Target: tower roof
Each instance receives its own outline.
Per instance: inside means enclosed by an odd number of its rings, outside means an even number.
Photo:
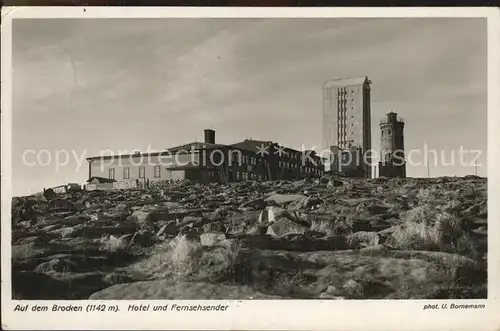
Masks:
[[[340,87],[356,85],[361,85],[367,83],[371,83],[367,76],[363,76],[359,77],[343,78],[337,79],[327,80],[324,85],[325,88]]]

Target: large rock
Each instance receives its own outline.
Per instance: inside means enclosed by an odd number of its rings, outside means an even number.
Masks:
[[[42,263],[37,266],[34,271],[36,273],[45,273],[45,274],[50,272],[53,271],[63,272],[70,269],[72,264],[67,261],[60,259],[52,259],[52,260],[45,262]]]
[[[134,211],[130,217],[139,223],[143,223],[147,221],[150,222],[167,221],[172,220],[176,220],[178,216],[174,213],[170,213],[168,209],[164,207],[159,209],[155,206],[150,206],[146,205],[140,209]]]
[[[240,205],[240,208],[249,208],[253,209],[258,210],[262,209],[266,207],[266,202],[261,198],[257,198],[246,202]]]
[[[265,209],[259,214],[258,221],[260,223],[271,223],[275,222],[275,220],[287,214],[287,210],[279,207],[274,206],[270,206]]]
[[[57,196],[53,189],[49,188],[49,189],[44,190],[43,195],[46,198],[44,199],[50,200],[55,199]]]
[[[288,206],[289,209],[309,209],[322,203],[322,199],[315,197],[304,197],[290,203]]]
[[[224,233],[226,232],[226,228],[224,224],[222,222],[218,221],[214,222],[207,223],[202,226],[203,232],[207,233],[216,232]]]
[[[270,225],[267,230],[267,234],[276,237],[280,237],[291,234],[303,234],[308,231],[308,227],[297,223],[294,221],[287,218],[282,218]]]
[[[149,216],[149,212],[145,212],[141,210],[137,210],[133,212],[131,216],[132,219],[139,223],[141,223],[145,222],[148,216]]]
[[[55,243],[51,243],[29,242],[31,243],[20,245],[14,245],[11,247],[11,251],[13,262],[26,259],[30,259],[39,257],[48,256],[61,251],[67,249],[67,245]]]
[[[269,202],[274,203],[278,205],[283,205],[306,198],[306,197],[302,195],[292,194],[287,195],[281,194],[274,194],[265,199],[266,202]]]
[[[66,227],[51,231],[51,233],[59,235],[63,238],[67,238],[74,237],[77,232],[78,234],[78,231],[82,231],[83,228],[85,228],[81,225],[77,225],[77,226],[70,227]]]

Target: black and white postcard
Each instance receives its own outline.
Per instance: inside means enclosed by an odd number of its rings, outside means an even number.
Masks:
[[[2,13],[2,327],[6,329],[289,329],[300,330],[499,329],[499,260],[499,177],[495,161],[499,161],[499,10],[482,8],[198,8],[4,7]]]

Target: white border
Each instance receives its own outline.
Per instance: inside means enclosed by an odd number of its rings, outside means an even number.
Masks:
[[[373,330],[418,330],[423,329],[496,330],[500,328],[499,300],[500,284],[494,281],[500,279],[500,242],[497,236],[500,232],[500,214],[498,204],[490,203],[500,201],[500,173],[495,169],[499,160],[500,142],[499,127],[500,121],[499,10],[495,8],[462,7],[438,8],[271,8],[177,7],[85,7],[58,7],[2,7],[2,63],[1,71],[2,87],[1,120],[2,147],[1,151],[2,227],[2,329],[52,329],[56,330],[79,329],[210,329],[214,330],[231,329],[279,329],[302,330],[306,329],[329,330],[335,329],[348,330],[368,329]],[[354,17],[358,18],[443,17],[487,17],[488,35],[488,195],[488,206],[489,224],[489,269],[488,300],[466,300],[458,303],[485,303],[488,308],[479,310],[422,310],[424,303],[452,302],[448,300],[373,300],[351,301],[290,300],[276,301],[239,301],[227,302],[230,306],[227,312],[199,312],[191,313],[169,312],[129,313],[124,310],[127,304],[134,301],[112,301],[107,304],[119,304],[122,311],[118,313],[13,313],[13,307],[18,303],[26,303],[11,300],[10,243],[11,239],[10,218],[11,188],[11,123],[12,81],[11,72],[12,18],[164,18],[169,17],[211,17],[215,18],[232,17],[266,17],[270,18],[287,17]],[[136,303],[175,303],[166,301],[137,301]],[[47,301],[30,301],[31,304],[53,304]],[[86,304],[90,301],[80,301],[72,303]]]

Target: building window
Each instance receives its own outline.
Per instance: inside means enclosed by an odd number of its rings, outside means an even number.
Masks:
[[[115,170],[114,168],[110,168],[109,170],[108,177],[109,175],[109,179],[113,179],[114,181],[115,177]]]
[[[161,176],[161,167],[160,165],[156,165],[154,168],[154,177],[156,178],[160,178]]]
[[[123,178],[126,179],[130,179],[130,169],[129,167],[125,167],[123,170]]]
[[[145,167],[139,167],[139,178],[145,178]]]

